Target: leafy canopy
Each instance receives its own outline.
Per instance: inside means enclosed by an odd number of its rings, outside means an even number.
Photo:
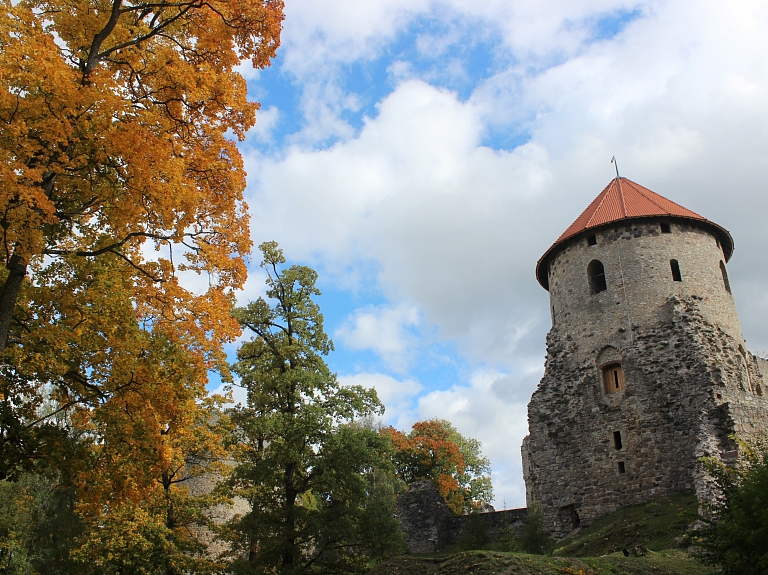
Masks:
[[[247,406],[236,409],[230,416],[236,424],[237,462],[231,481],[235,494],[248,500],[253,510],[231,526],[247,559],[234,562],[238,573],[278,573],[287,575],[317,573],[366,573],[374,562],[399,549],[403,539],[394,516],[394,495],[390,444],[386,437],[353,422],[384,410],[373,389],[340,386],[323,359],[334,347],[323,329],[323,318],[313,297],[319,295],[316,272],[304,266],[282,267],[286,260],[275,242],[261,244],[267,278],[267,296],[234,311],[236,318],[253,336],[239,348],[234,368],[247,392]]]

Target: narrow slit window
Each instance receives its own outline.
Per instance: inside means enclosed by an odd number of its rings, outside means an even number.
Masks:
[[[597,244],[597,242],[596,235],[592,234],[592,235],[587,236],[587,240],[588,246],[593,246]]]
[[[670,260],[670,263],[673,281],[678,282],[682,281],[681,273],[678,261],[673,259],[674,260]]]
[[[623,371],[620,365],[616,364],[603,367],[603,381],[605,393],[615,393],[625,388],[625,381]]]
[[[725,265],[723,261],[722,262],[721,260],[719,265],[723,280],[725,289],[728,293],[732,293],[728,277],[727,271]]]
[[[593,260],[588,266],[587,270],[588,274],[590,289],[590,293],[595,294],[607,289],[604,266],[599,260]]]
[[[614,445],[616,450],[621,450],[623,446],[622,441],[621,435],[620,431],[614,431],[613,433]]]
[[[618,462],[618,472],[621,474],[625,474],[626,472],[625,462]]]
[[[669,223],[668,222],[664,222],[660,224],[661,232],[664,233],[671,233],[671,227]]]

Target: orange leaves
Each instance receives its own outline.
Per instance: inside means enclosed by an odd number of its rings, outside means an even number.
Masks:
[[[136,279],[132,295],[138,319],[166,323],[164,330],[191,327],[175,323],[177,316],[195,317],[197,345],[212,351],[220,345],[207,338],[230,339],[239,331],[227,317],[230,305],[221,300],[245,282],[244,257],[252,248],[243,196],[245,176],[239,152],[227,133],[243,138],[254,122],[257,104],[247,101],[246,85],[236,68],[243,57],[259,68],[268,65],[278,46],[282,23],[282,1],[234,0],[211,2],[137,2],[93,0],[31,0],[0,5],[0,138],[0,209],[5,262],[15,253],[36,272],[59,256],[97,257],[110,252],[122,260],[122,271]],[[174,269],[188,269],[209,275],[211,288],[204,294],[192,294],[172,280]],[[154,259],[144,243],[163,248]],[[167,250],[174,249],[173,266]]]
[[[440,420],[429,420],[415,423],[411,432],[407,435],[391,427],[385,429],[381,432],[389,436],[395,449],[396,468],[402,479],[408,483],[419,480],[429,479],[433,481],[453,512],[461,513],[467,502],[468,494],[458,481],[458,477],[464,473],[465,463],[458,446],[450,437],[450,432]]]

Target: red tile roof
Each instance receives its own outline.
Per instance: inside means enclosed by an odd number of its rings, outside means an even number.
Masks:
[[[675,219],[697,220],[718,237],[722,244],[726,261],[730,259],[733,249],[733,241],[728,231],[694,212],[626,178],[620,177],[612,180],[587,208],[544,254],[537,264],[537,277],[541,285],[548,290],[548,267],[546,263],[555,250],[565,241],[591,229],[628,219],[655,217],[664,217]]]

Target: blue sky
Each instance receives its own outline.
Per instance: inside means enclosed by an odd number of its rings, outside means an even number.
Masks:
[[[549,319],[547,294],[534,280],[535,261],[613,177],[612,155],[619,159],[622,174],[727,227],[737,240],[730,269],[745,336],[754,351],[767,349],[768,275],[761,231],[768,200],[763,188],[768,170],[768,109],[767,8],[759,2],[727,6],[718,2],[575,0],[528,2],[513,0],[287,0],[283,44],[271,68],[257,72],[243,67],[251,98],[262,103],[256,126],[240,146],[247,168],[253,244],[276,239],[292,263],[308,264],[320,272],[321,306],[337,349],[327,360],[343,382],[375,386],[388,407],[384,419],[402,429],[430,416],[450,419],[463,434],[480,439],[493,464],[497,507],[525,506],[519,446],[527,430],[526,404],[542,373]],[[256,254],[241,302],[258,297],[264,290]]]

